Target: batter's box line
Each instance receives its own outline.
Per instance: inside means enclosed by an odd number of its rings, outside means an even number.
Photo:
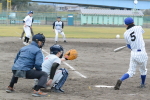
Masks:
[[[81,77],[84,78],[88,78],[86,76],[75,70],[76,69],[67,63],[65,62],[62,62],[67,66],[77,74]],[[49,53],[43,49],[42,50],[42,51],[49,55]]]

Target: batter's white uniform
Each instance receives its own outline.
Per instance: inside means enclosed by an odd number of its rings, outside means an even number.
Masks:
[[[47,74],[50,75],[51,69],[51,68],[53,64],[54,63],[58,63],[60,66],[61,62],[61,59],[55,55],[53,54],[49,54],[51,55],[46,56],[44,61],[42,65],[42,71],[46,72]],[[51,88],[56,82],[57,84],[62,77],[63,77],[62,70],[56,70],[52,83],[50,86]],[[35,85],[39,82],[37,81],[39,80],[35,79]],[[50,76],[48,77],[48,81],[49,79]]]
[[[65,35],[63,31],[64,23],[61,21],[55,21],[53,24],[53,28],[55,31],[55,41],[58,41],[58,34],[59,32],[62,36],[64,41],[65,39],[66,41]]]
[[[26,34],[26,37],[30,38],[31,34],[31,32],[30,28],[32,24],[33,17],[30,17],[29,15],[25,17],[26,18],[22,20],[25,21],[26,27],[23,26],[23,28]]]
[[[148,58],[145,48],[145,43],[143,39],[143,35],[144,31],[142,27],[140,26],[134,26],[130,28],[124,33],[124,37],[125,39],[127,44],[130,44],[132,50],[131,53],[129,68],[127,73],[129,74],[129,77],[131,77],[135,74],[136,70],[136,68],[139,64],[139,68],[141,75],[146,75],[147,73],[147,67],[146,69]]]

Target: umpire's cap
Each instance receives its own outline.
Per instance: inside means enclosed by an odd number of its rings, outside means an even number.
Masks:
[[[64,50],[62,46],[60,45],[54,45],[50,47],[50,54],[55,54],[56,56],[57,53],[62,51],[62,55],[64,51]]]
[[[33,11],[29,11],[28,14],[33,14]]]
[[[32,39],[32,41],[35,41],[37,43],[39,41],[43,42],[43,46],[45,42],[45,36],[43,34],[39,33],[35,35],[34,35]]]
[[[124,22],[127,26],[128,25],[134,23],[134,20],[130,17],[129,17],[125,19]]]

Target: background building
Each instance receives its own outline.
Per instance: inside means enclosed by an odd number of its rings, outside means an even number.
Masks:
[[[124,25],[124,19],[127,17],[133,17],[134,19],[134,23],[137,25],[143,25],[143,19],[144,13],[143,15],[142,11],[138,10],[134,11],[130,10],[117,10],[101,9],[81,9],[81,25],[119,25],[117,26],[122,25]]]

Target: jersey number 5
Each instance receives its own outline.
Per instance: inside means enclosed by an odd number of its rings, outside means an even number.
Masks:
[[[136,39],[136,35],[135,37],[134,33],[133,31],[130,35],[131,37],[131,41],[135,41]]]

